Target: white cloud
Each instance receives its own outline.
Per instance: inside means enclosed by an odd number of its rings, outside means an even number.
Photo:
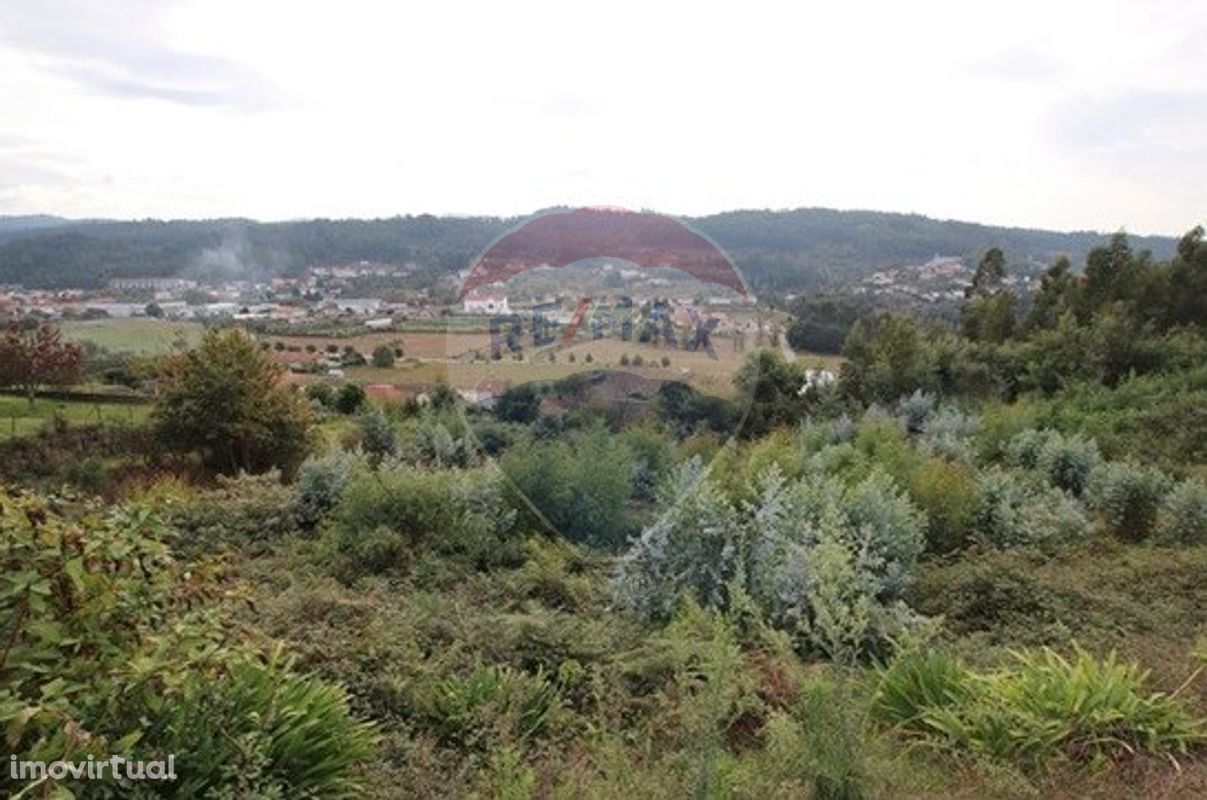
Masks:
[[[1033,226],[1180,232],[1207,206],[1207,159],[1202,158],[1207,59],[1200,45],[1207,27],[1191,2],[1123,0],[1086,4],[855,3],[820,9],[761,2],[719,5],[620,1],[598,6],[535,2],[439,4],[109,0],[106,4],[0,2],[0,212],[44,211],[85,216],[356,216],[404,213],[523,213],[554,204],[606,203],[698,214],[730,208],[824,205],[883,209]],[[37,143],[38,161],[23,147],[5,147],[6,136]]]

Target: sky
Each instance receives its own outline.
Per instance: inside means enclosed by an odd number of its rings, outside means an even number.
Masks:
[[[242,216],[269,220],[311,217],[375,217],[409,213],[518,215],[555,205],[614,205],[690,216],[740,208],[828,207],[870,209],[1027,227],[1178,234],[1207,218],[1207,15],[1204,0],[1099,0],[1095,2],[735,2],[414,2],[210,0],[0,0],[0,213],[112,218]]]

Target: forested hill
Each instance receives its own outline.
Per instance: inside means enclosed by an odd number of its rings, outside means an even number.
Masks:
[[[70,222],[62,218],[48,215],[25,215],[23,216],[0,216],[0,237],[10,234],[42,229],[59,226]]]
[[[115,277],[172,276],[202,278],[261,276],[299,271],[305,267],[362,261],[419,265],[421,280],[464,267],[493,238],[521,220],[492,217],[439,217],[423,215],[370,220],[314,220],[267,223],[238,219],[187,221],[68,221],[50,217],[0,217],[0,283],[18,283],[30,287],[96,287]],[[924,262],[937,254],[975,259],[990,246],[1002,247],[1013,264],[1045,264],[1064,252],[1078,265],[1090,247],[1103,243],[1107,235],[1093,232],[1065,233],[936,220],[919,215],[800,208],[792,211],[737,211],[686,220],[725,247],[758,291],[838,286],[880,268]],[[1150,249],[1158,259],[1172,256],[1176,239],[1164,237],[1133,237],[1136,250]]]

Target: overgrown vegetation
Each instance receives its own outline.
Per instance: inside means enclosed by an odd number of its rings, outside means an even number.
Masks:
[[[1028,316],[1016,316],[999,256],[986,255],[956,332],[897,316],[866,318],[847,337],[847,364],[837,385],[805,387],[804,367],[770,351],[751,352],[730,403],[673,383],[606,402],[577,402],[602,381],[595,374],[508,390],[492,411],[464,407],[451,387],[435,387],[423,405],[377,406],[354,384],[299,393],[285,387],[257,344],[242,333],[209,333],[198,349],[170,355],[159,378],[152,433],[140,447],[104,447],[69,428],[9,447],[0,510],[4,575],[0,588],[0,713],[13,753],[46,760],[119,752],[149,759],[176,752],[181,779],[158,795],[228,797],[870,797],[1198,796],[1207,784],[1207,581],[1207,508],[1202,317],[1171,281],[1199,286],[1205,249],[1192,234],[1169,264],[1150,261],[1118,240],[1091,255],[1081,282],[1058,262]],[[49,780],[26,795],[122,796],[123,786],[82,786]],[[174,459],[152,458],[156,442],[171,442]],[[93,444],[100,467],[85,469],[81,453]]]

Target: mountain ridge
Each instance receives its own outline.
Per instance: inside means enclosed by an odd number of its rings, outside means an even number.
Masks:
[[[114,278],[190,276],[204,279],[296,273],[308,267],[362,261],[411,266],[423,283],[466,267],[495,237],[529,217],[419,215],[366,219],[313,219],[270,222],[241,218],[194,220],[71,220],[49,215],[0,216],[0,283],[19,283],[33,288],[98,287]],[[1035,272],[1063,253],[1079,265],[1090,248],[1104,243],[1110,234],[1088,231],[1059,231],[937,219],[919,214],[809,207],[787,210],[737,210],[679,219],[708,236],[729,253],[757,291],[837,287],[884,268],[923,263],[938,254],[974,262],[989,247],[1002,247],[1014,268]],[[1151,250],[1156,258],[1170,258],[1178,239],[1164,236],[1130,236],[1134,248]]]

